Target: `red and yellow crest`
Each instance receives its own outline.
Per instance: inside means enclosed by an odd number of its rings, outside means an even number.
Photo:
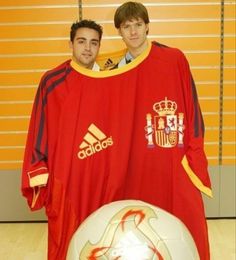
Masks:
[[[183,123],[184,119],[184,114],[180,113],[176,114],[177,107],[177,103],[174,101],[168,100],[166,96],[165,100],[158,102],[153,105],[153,110],[158,114],[153,116],[152,114],[148,113],[146,116],[147,124],[145,128],[146,132],[146,137],[148,141],[148,147],[151,148],[155,146],[155,144],[160,147],[167,148],[171,148],[177,146],[183,146],[183,140],[184,132],[183,134],[184,127]]]

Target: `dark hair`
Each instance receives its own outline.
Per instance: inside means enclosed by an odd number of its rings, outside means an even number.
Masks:
[[[102,26],[91,20],[87,20],[85,19],[78,22],[78,21],[72,24],[70,34],[70,39],[72,43],[74,39],[77,31],[80,28],[88,28],[93,29],[98,32],[99,36],[99,40],[100,42],[102,37],[103,31],[103,30]]]
[[[132,1],[122,4],[116,11],[114,17],[114,23],[116,28],[119,29],[122,22],[123,23],[124,22],[136,18],[134,19],[142,18],[146,25],[147,24],[149,23],[149,19],[148,12],[146,8],[142,3],[136,2],[130,2]]]

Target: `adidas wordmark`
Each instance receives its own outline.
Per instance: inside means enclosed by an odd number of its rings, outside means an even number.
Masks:
[[[80,159],[84,159],[87,157],[91,156],[96,153],[101,151],[113,145],[113,142],[112,137],[108,137],[99,129],[93,124],[91,124],[88,129],[88,133],[84,136],[84,140],[81,144],[80,147],[80,151],[78,152],[78,156]]]

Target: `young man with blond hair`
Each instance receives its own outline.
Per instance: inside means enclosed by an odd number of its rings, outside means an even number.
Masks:
[[[125,198],[140,199],[163,208],[181,219],[189,229],[195,241],[201,260],[210,260],[209,251],[208,235],[203,203],[201,195],[201,191],[211,196],[211,186],[207,166],[207,161],[204,151],[204,125],[194,82],[192,78],[188,63],[184,55],[180,50],[168,47],[156,42],[149,43],[147,37],[149,30],[149,18],[147,9],[142,3],[130,1],[123,4],[117,8],[114,17],[114,24],[127,47],[127,53],[115,67],[119,69],[139,62],[139,66],[133,65],[133,70],[137,69],[137,77],[140,83],[137,83],[137,89],[146,88],[147,93],[137,97],[141,100],[145,97],[145,105],[148,112],[146,116],[147,124],[145,129],[148,142],[145,156],[149,163],[144,166],[140,176],[137,171],[128,176]],[[150,113],[152,107],[155,113]]]

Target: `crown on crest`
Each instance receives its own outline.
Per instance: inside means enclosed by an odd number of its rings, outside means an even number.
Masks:
[[[154,104],[153,107],[154,111],[158,113],[160,117],[161,116],[170,115],[174,115],[176,110],[177,110],[177,106],[176,102],[172,101],[167,99],[167,97],[165,97],[165,100],[163,100]]]

